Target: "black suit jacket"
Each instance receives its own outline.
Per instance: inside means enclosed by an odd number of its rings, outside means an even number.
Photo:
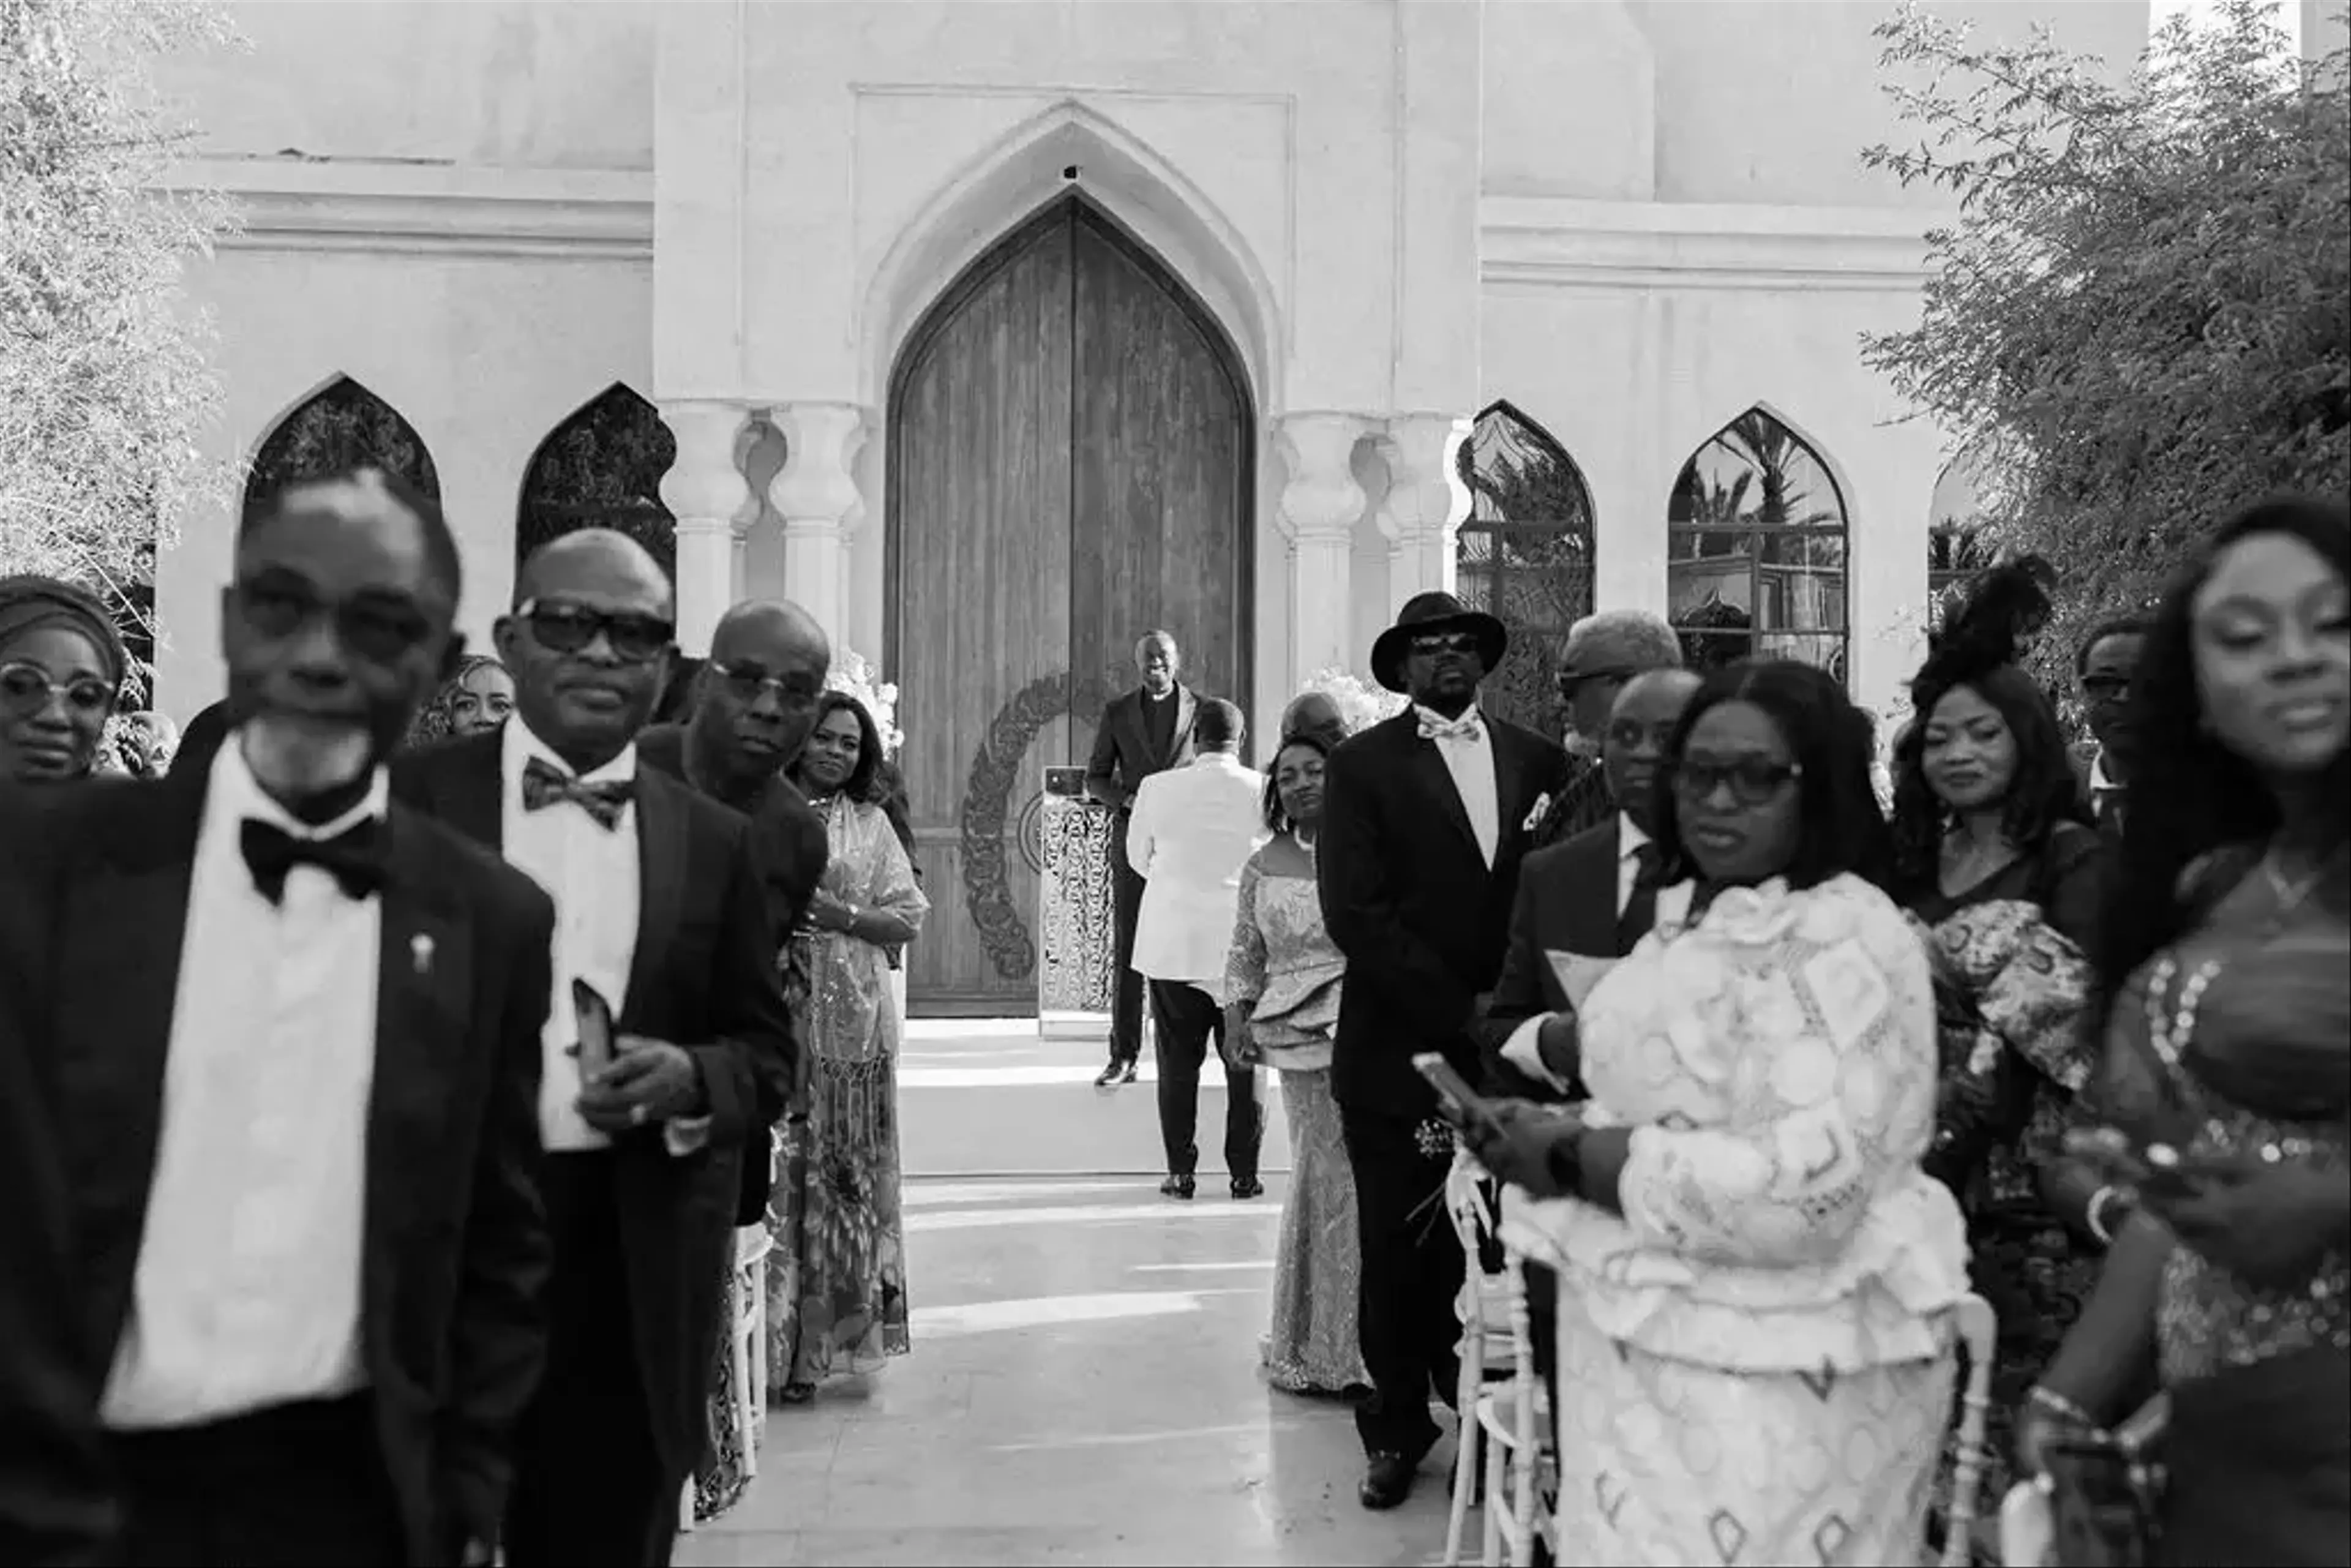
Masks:
[[[1618,930],[1619,828],[1614,816],[1565,841],[1531,853],[1522,864],[1501,971],[1478,1033],[1489,1088],[1498,1094],[1548,1101],[1561,1099],[1557,1092],[1500,1059],[1499,1052],[1516,1029],[1530,1017],[1573,1009],[1548,956],[1552,951],[1610,960],[1625,956]]]
[[[1499,837],[1493,866],[1487,867],[1455,783],[1435,742],[1420,738],[1415,714],[1409,709],[1343,742],[1329,759],[1316,862],[1326,928],[1349,962],[1334,1042],[1332,1089],[1343,1109],[1414,1117],[1429,1113],[1434,1097],[1409,1062],[1413,1053],[1438,1050],[1472,1082],[1480,1071],[1470,1030],[1482,994],[1496,982],[1528,834],[1526,821],[1538,800],[1561,789],[1567,761],[1561,747],[1529,730],[1488,718],[1498,793]]]
[[[540,1034],[549,1002],[553,908],[538,887],[438,824],[395,804],[389,813],[374,1071],[368,1125],[361,1291],[363,1353],[380,1444],[416,1563],[446,1563],[464,1539],[496,1540],[510,1476],[508,1442],[544,1365],[542,1301],[551,1254],[538,1192]],[[49,1062],[80,1260],[89,1350],[102,1386],[130,1313],[161,1134],[163,1082],[207,771],[181,771],[161,780],[68,790],[0,856],[0,990],[8,1029]],[[419,938],[436,955],[428,967],[415,961]]]
[[[1191,731],[1196,714],[1196,695],[1190,687],[1178,683],[1170,699],[1177,705],[1172,736],[1165,750],[1152,743],[1142,689],[1129,691],[1106,704],[1098,724],[1085,777],[1087,795],[1119,812],[1118,841],[1123,853],[1124,824],[1144,778],[1189,762],[1194,755]]]
[[[635,797],[642,883],[639,932],[617,1030],[677,1043],[695,1057],[714,1123],[708,1145],[684,1159],[671,1155],[653,1127],[614,1140],[613,1168],[635,1337],[656,1444],[665,1469],[683,1475],[701,1455],[710,1368],[723,1314],[723,1285],[741,1199],[746,1146],[766,1162],[765,1133],[780,1114],[796,1072],[797,1048],[775,963],[775,938],[743,818],[653,767],[640,766]],[[392,765],[394,794],[484,845],[503,852],[502,731],[495,730],[407,754]]]

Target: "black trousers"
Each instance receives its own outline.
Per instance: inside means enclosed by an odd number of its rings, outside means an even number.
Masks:
[[[1355,1409],[1359,1436],[1367,1453],[1414,1453],[1426,1448],[1439,1431],[1427,1408],[1432,1391],[1449,1406],[1457,1398],[1459,1329],[1455,1302],[1465,1278],[1465,1260],[1444,1206],[1443,1186],[1452,1161],[1450,1146],[1422,1145],[1419,1119],[1342,1107],[1343,1131],[1356,1189],[1361,1253],[1358,1341],[1374,1392]]]
[[[1143,1030],[1144,979],[1132,967],[1135,933],[1145,880],[1133,870],[1126,852],[1127,814],[1121,812],[1113,833],[1113,858],[1114,961],[1110,1059],[1113,1064],[1132,1064],[1139,1060]]]
[[[542,1181],[556,1261],[548,1291],[549,1361],[539,1391],[519,1425],[504,1538],[506,1561],[515,1568],[574,1568],[590,1563],[610,1568],[666,1568],[674,1548],[684,1476],[664,1468],[654,1441],[635,1341],[609,1154],[549,1155]]]
[[[1222,1013],[1208,992],[1188,983],[1154,979],[1149,985],[1156,1032],[1155,1047],[1158,1112],[1169,1174],[1191,1176],[1196,1173],[1198,1152],[1196,1141],[1199,1080],[1213,1040],[1220,1059],[1225,1030]],[[1224,1155],[1228,1171],[1236,1181],[1257,1179],[1264,1123],[1255,1069],[1224,1066],[1227,1097]]]
[[[383,1469],[370,1396],[280,1406],[204,1426],[116,1434],[110,1442],[126,1500],[124,1536],[109,1562],[125,1568],[397,1568],[412,1560],[397,1502]]]

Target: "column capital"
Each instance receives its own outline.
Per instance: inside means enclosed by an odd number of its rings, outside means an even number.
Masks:
[[[1384,535],[1398,545],[1420,536],[1451,536],[1469,512],[1472,498],[1458,472],[1458,454],[1474,431],[1474,419],[1449,413],[1403,413],[1389,420],[1377,443],[1390,471],[1391,486],[1377,519]]]
[[[782,518],[787,535],[817,533],[839,537],[862,502],[852,465],[866,436],[865,410],[855,402],[800,402],[775,406],[768,416],[788,442],[786,462],[768,486],[768,499]]]
[[[738,438],[750,414],[747,405],[731,401],[673,400],[659,404],[661,418],[673,434],[676,448],[674,461],[659,484],[661,499],[671,512],[682,535],[716,522],[731,531],[751,491],[737,465]]]
[[[1294,542],[1310,537],[1346,538],[1364,507],[1365,494],[1352,474],[1352,455],[1357,442],[1373,430],[1372,421],[1363,414],[1332,411],[1285,413],[1274,430],[1287,469],[1287,480],[1280,498],[1279,517],[1286,533]]]

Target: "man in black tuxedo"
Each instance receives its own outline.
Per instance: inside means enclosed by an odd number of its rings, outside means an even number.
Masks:
[[[549,1239],[537,1190],[536,1112],[554,913],[543,893],[449,830],[390,800],[382,762],[439,678],[461,584],[456,549],[435,507],[395,478],[367,469],[292,487],[242,528],[222,612],[231,727],[208,766],[150,781],[57,792],[0,853],[0,1033],[46,1063],[69,1190],[89,1347],[105,1365],[97,1412],[124,1496],[124,1530],[107,1560],[128,1564],[359,1564],[488,1563],[507,1498],[512,1434],[543,1366]]]
[[[1409,709],[1346,740],[1330,756],[1317,871],[1325,925],[1349,963],[1334,1043],[1332,1080],[1356,1186],[1362,1249],[1360,1339],[1375,1393],[1356,1412],[1369,1463],[1360,1496],[1366,1508],[1393,1508],[1408,1495],[1416,1470],[1439,1433],[1426,1408],[1432,1385],[1449,1402],[1455,1396],[1458,1294],[1464,1261],[1440,1204],[1454,1146],[1410,1058],[1434,1051],[1472,1080],[1479,1070],[1472,1026],[1499,967],[1528,831],[1542,800],[1562,787],[1565,756],[1551,740],[1479,713],[1478,686],[1508,648],[1502,623],[1443,592],[1412,598],[1372,648],[1372,671],[1383,686],[1412,696]]]
[[[392,770],[398,794],[502,854],[549,890],[559,915],[538,1126],[548,1152],[543,1184],[554,1248],[548,1373],[519,1433],[503,1546],[515,1568],[581,1563],[666,1564],[674,1543],[681,1488],[699,1458],[747,1147],[777,1120],[794,1078],[796,1049],[775,966],[776,942],[743,818],[641,760],[634,743],[661,691],[674,635],[672,588],[657,563],[624,534],[590,528],[558,538],[524,563],[514,609],[496,625],[496,647],[516,681],[515,715],[503,727],[402,757]],[[609,1060],[573,1001],[575,985],[590,987],[614,1019]]]
[[[1085,778],[1087,795],[1118,812],[1113,841],[1114,961],[1113,1021],[1108,1063],[1096,1082],[1099,1088],[1131,1082],[1135,1079],[1142,1040],[1143,977],[1132,967],[1134,936],[1144,884],[1130,863],[1125,839],[1134,800],[1145,777],[1187,763],[1193,756],[1191,736],[1196,715],[1196,695],[1179,682],[1180,653],[1172,633],[1155,629],[1138,640],[1134,655],[1141,684],[1106,705],[1098,724]]]
[[[711,653],[694,676],[682,723],[648,727],[636,739],[640,762],[679,779],[743,816],[779,949],[797,952],[787,937],[799,924],[830,862],[824,822],[783,771],[806,740],[831,663],[830,643],[820,626],[800,606],[784,601],[747,601],[728,610],[713,631]],[[768,1129],[747,1131],[737,1222],[747,1226],[764,1221],[771,1178]],[[809,982],[795,960],[788,970],[786,994]]]

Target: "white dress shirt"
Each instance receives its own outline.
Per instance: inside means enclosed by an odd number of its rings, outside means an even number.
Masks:
[[[1497,776],[1491,727],[1474,705],[1452,721],[1416,704],[1415,712],[1425,725],[1461,727],[1475,720],[1476,735],[1448,734],[1433,741],[1451,776],[1488,867],[1491,868],[1498,854],[1500,827]]]
[[[1152,775],[1143,779],[1128,830],[1127,851],[1132,866],[1146,882],[1136,924],[1131,967],[1149,978],[1195,983],[1214,990],[1225,974],[1238,908],[1241,872],[1252,852],[1270,836],[1262,820],[1264,774],[1246,767],[1229,751],[1207,751],[1187,765]]]
[[[575,770],[536,737],[517,715],[504,726],[502,831],[506,859],[546,890],[558,911],[552,950],[552,997],[544,1032],[540,1124],[544,1145],[549,1151],[571,1152],[608,1148],[611,1140],[588,1124],[575,1105],[583,1086],[571,983],[584,979],[610,1003],[615,1021],[622,1015],[638,931],[642,900],[637,812],[633,801],[624,807],[614,827],[604,829],[582,807],[565,801],[531,812],[523,806],[522,775],[534,758],[570,778]],[[583,778],[583,782],[634,781],[638,772],[634,745]]]
[[[385,810],[389,787],[380,771],[360,805],[323,827],[303,826],[260,789],[234,735],[213,759],[195,849],[163,1078],[160,1134],[131,1308],[100,1407],[104,1424],[117,1430],[171,1428],[216,1421],[276,1405],[341,1396],[364,1386],[360,1317],[369,1112],[375,1065],[381,901],[348,898],[329,873],[310,865],[292,868],[276,905],[257,891],[241,849],[242,824],[258,819],[299,838],[327,839]]]
[[[1564,1092],[1568,1085],[1541,1058],[1537,1041],[1541,1028],[1556,1012],[1543,1012],[1521,1021],[1506,1041],[1500,1052],[1502,1059]],[[1638,879],[1640,850],[1653,841],[1626,813],[1617,813],[1617,853],[1616,912],[1620,920],[1629,907]],[[1678,923],[1686,915],[1694,889],[1687,883],[1659,892],[1658,918],[1664,924],[1670,909],[1672,921]],[[1604,972],[1608,959],[1590,963],[1593,956],[1548,954],[1555,967],[1581,958],[1588,961],[1581,967],[1584,979],[1591,983]]]

